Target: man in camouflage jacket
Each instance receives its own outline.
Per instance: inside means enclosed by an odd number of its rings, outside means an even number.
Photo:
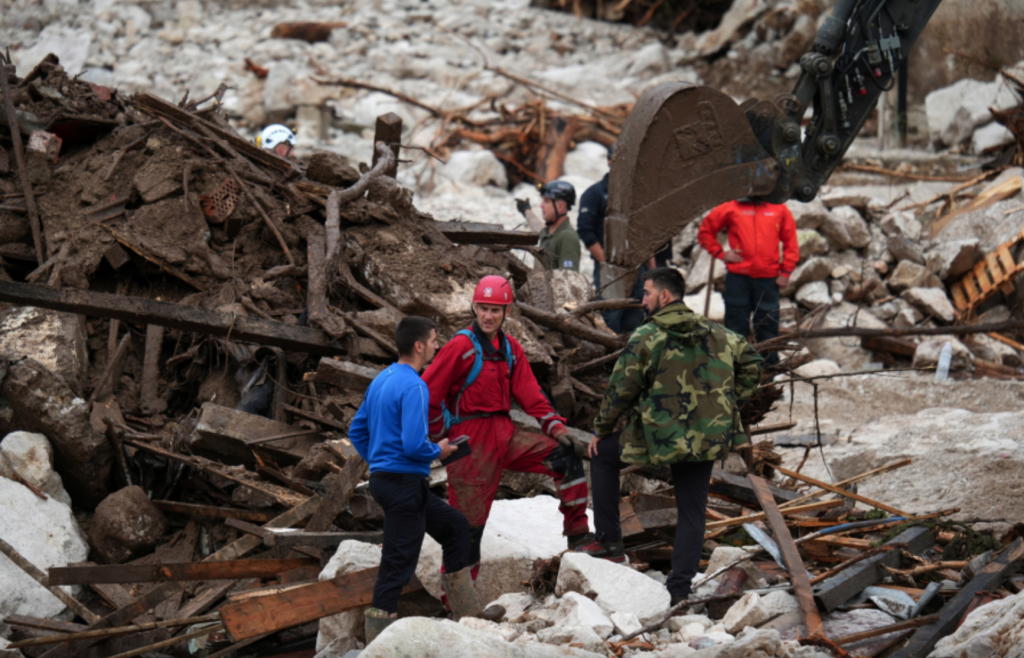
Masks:
[[[761,378],[763,359],[744,338],[692,311],[681,300],[686,285],[681,274],[670,268],[655,268],[644,276],[644,302],[649,319],[633,333],[611,376],[595,424],[595,436],[589,446],[596,535],[595,541],[576,550],[615,561],[624,560],[619,519],[619,470],[629,464],[669,465],[672,473],[678,513],[671,571],[666,584],[674,602],[687,598],[698,567],[704,538],[706,505],[714,460],[725,459],[730,449],[747,443],[738,408],[753,394]]]

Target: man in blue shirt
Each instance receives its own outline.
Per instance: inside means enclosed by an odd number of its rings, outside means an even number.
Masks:
[[[414,574],[424,536],[428,534],[442,545],[445,589],[455,618],[477,614],[481,607],[471,580],[469,563],[470,529],[465,516],[429,491],[428,484],[431,463],[436,459],[445,459],[456,450],[445,438],[434,445],[428,438],[429,390],[418,374],[433,357],[438,347],[434,321],[418,316],[408,316],[399,323],[394,336],[400,359],[373,380],[349,429],[349,439],[370,467],[370,493],[384,511],[384,536],[381,562],[371,607],[365,613],[367,644],[396,619],[399,595]]]

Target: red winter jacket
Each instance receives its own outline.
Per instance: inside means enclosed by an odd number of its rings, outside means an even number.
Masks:
[[[710,212],[703,222],[698,233],[698,240],[701,246],[716,258],[722,259],[725,251],[718,242],[716,236],[723,228],[727,229],[730,248],[743,257],[742,263],[726,263],[727,270],[732,273],[757,278],[775,278],[781,274],[789,276],[795,268],[799,260],[799,248],[793,216],[786,206],[762,202],[731,201],[717,207]],[[784,247],[780,266],[779,241]]]
[[[510,411],[513,396],[523,411],[538,420],[544,433],[550,435],[555,426],[564,424],[566,419],[556,414],[539,386],[521,345],[513,337],[506,336],[515,359],[510,391],[509,364],[503,359],[496,361],[484,359],[479,375],[461,396],[458,413],[463,417],[481,413],[502,414],[506,416]],[[463,335],[456,335],[436,355],[422,376],[430,391],[429,415],[431,439],[445,436],[442,406],[442,400],[454,416],[456,412],[455,400],[475,360],[475,350],[470,339]],[[496,337],[493,342],[495,349],[500,348]]]

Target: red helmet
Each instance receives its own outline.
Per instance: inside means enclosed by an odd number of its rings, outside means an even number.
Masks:
[[[477,285],[473,297],[473,303],[479,303],[501,305],[509,305],[513,303],[513,293],[509,282],[503,277],[495,275],[489,275],[482,278]]]

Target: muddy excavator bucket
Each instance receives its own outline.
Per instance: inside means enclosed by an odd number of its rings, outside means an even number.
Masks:
[[[617,141],[609,178],[609,206],[605,222],[605,250],[609,267],[602,267],[602,281],[606,296],[628,296],[636,279],[631,270],[648,258],[687,224],[719,204],[742,197],[767,195],[773,190],[780,174],[780,165],[758,142],[746,114],[729,96],[711,88],[670,81],[654,87],[643,95],[630,114]]]

